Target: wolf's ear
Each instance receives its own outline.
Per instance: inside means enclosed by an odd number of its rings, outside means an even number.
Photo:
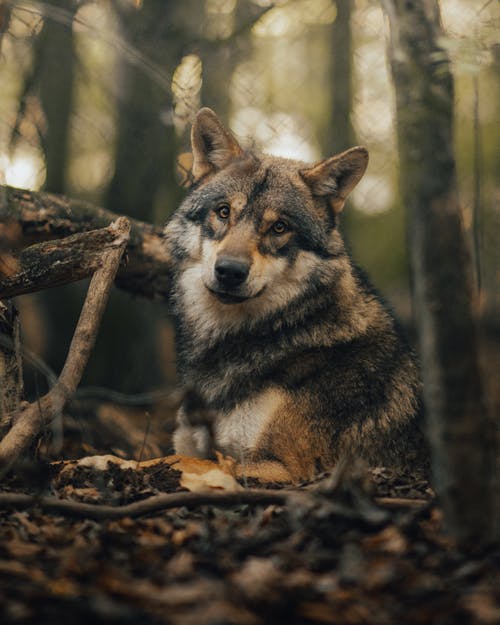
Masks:
[[[313,195],[327,197],[333,209],[337,213],[342,210],[347,197],[361,179],[366,169],[368,162],[368,151],[363,147],[354,147],[319,163],[309,168],[300,170],[300,174],[305,182],[310,188]]]
[[[193,124],[191,134],[191,140],[193,156],[192,175],[195,182],[208,174],[218,171],[227,165],[232,159],[236,158],[242,154],[242,150],[235,138],[224,126],[214,112],[208,108],[203,108],[198,112]]]

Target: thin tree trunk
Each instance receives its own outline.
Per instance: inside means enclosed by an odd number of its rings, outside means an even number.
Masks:
[[[23,389],[22,364],[19,349],[19,320],[17,311],[12,301],[5,302],[0,301],[0,436],[3,429],[10,426],[12,416],[16,413],[19,407]]]
[[[350,118],[352,107],[352,68],[353,58],[351,24],[351,0],[336,0],[337,13],[336,18],[332,26],[331,49],[332,77],[330,83],[332,87],[332,113],[329,125],[328,132],[322,133],[325,138],[323,148],[326,155],[338,153],[354,145],[354,134]]]
[[[155,221],[155,211],[160,197],[162,201],[163,219],[175,209],[182,195],[175,176],[176,160],[176,142],[175,129],[170,118],[172,101],[170,92],[166,92],[164,86],[156,84],[140,65],[124,63],[119,69],[121,74],[117,104],[118,121],[114,174],[107,191],[106,206],[109,210],[151,222]],[[178,31],[176,7],[174,2],[162,0],[150,0],[137,9],[128,3],[118,7],[117,12],[125,37],[148,58],[164,69],[166,76],[172,75],[182,56],[182,40]]]
[[[75,55],[73,34],[71,24],[61,24],[47,16],[37,40],[35,52],[39,74],[35,78],[39,86],[40,98],[46,121],[46,131],[42,137],[42,141],[46,159],[46,176],[45,187],[49,192],[64,193],[66,189],[65,179],[68,164],[69,132],[72,108]],[[77,3],[67,0],[53,0],[51,4],[65,10],[72,16],[77,7]]]
[[[494,472],[494,430],[486,412],[477,350],[472,267],[458,200],[453,144],[453,81],[445,51],[438,44],[441,35],[439,8],[436,0],[382,0],[390,23],[389,55],[396,92],[397,125],[402,196],[406,206],[413,281],[413,294],[423,375],[428,434],[432,452],[434,484],[442,504],[448,528],[459,541],[484,541],[493,538],[495,521],[493,484]]]
[[[179,203],[182,192],[176,180],[175,167],[177,154],[175,129],[171,117],[171,93],[151,78],[140,64],[122,63],[120,67],[119,97],[117,101],[117,137],[114,174],[107,191],[105,202],[109,210],[154,223],[165,221]],[[115,388],[138,389],[144,382],[152,387],[163,385],[165,381],[161,365],[161,353],[166,347],[159,339],[160,328],[166,323],[162,311],[133,300],[127,308],[127,316],[123,315],[124,301],[118,292],[111,295],[103,325],[103,337],[96,352],[103,383]],[[165,77],[171,76],[183,53],[177,13],[185,3],[175,3],[170,0],[149,0],[137,8],[131,3],[116,3],[115,7],[124,37],[148,59],[164,70]],[[120,344],[121,357],[119,361],[112,355]],[[124,335],[131,337],[128,341],[121,340]]]

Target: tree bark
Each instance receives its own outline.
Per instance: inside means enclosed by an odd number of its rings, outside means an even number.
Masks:
[[[332,113],[327,132],[323,133],[325,144],[323,148],[326,155],[338,153],[354,145],[354,134],[350,117],[352,109],[352,70],[353,58],[351,24],[351,0],[336,0],[337,13],[336,18],[332,26],[331,47],[332,76],[331,80],[332,90]]]
[[[57,253],[57,249],[47,246],[30,251],[26,249],[17,260],[19,250],[31,244],[51,240],[106,227],[119,216],[88,203],[42,192],[33,192],[0,185],[0,251],[4,254],[8,254],[8,261],[0,265],[0,275],[3,271],[5,281],[10,276],[6,268],[12,267],[12,273],[16,273],[19,263],[26,268],[31,255],[32,259],[40,258],[40,253]],[[118,286],[131,292],[160,299],[166,299],[169,293],[171,270],[170,256],[162,239],[161,230],[149,224],[131,219],[131,233],[127,248],[128,262],[121,267],[117,279]],[[37,290],[34,284],[32,289],[22,291]],[[81,248],[81,254],[85,255],[85,250]]]
[[[390,25],[389,57],[395,86],[402,197],[406,206],[413,281],[413,295],[423,375],[428,437],[431,445],[434,484],[442,504],[448,528],[460,542],[485,541],[494,537],[495,513],[493,486],[495,443],[493,426],[486,412],[477,347],[472,267],[458,199],[453,143],[453,81],[446,52],[437,43],[442,35],[437,0],[382,0]]]
[[[154,223],[165,221],[178,205],[183,193],[176,179],[177,136],[173,122],[171,88],[164,88],[185,52],[186,33],[182,15],[191,1],[149,0],[136,6],[130,2],[114,2],[114,8],[123,38],[151,62],[162,70],[163,81],[154,80],[144,69],[143,64],[131,63],[122,57],[117,59],[116,140],[114,155],[114,172],[105,196],[105,208],[115,212]],[[96,353],[100,382],[112,388],[138,392],[146,384],[151,388],[163,386],[166,382],[162,368],[163,354],[167,348],[160,338],[166,323],[164,312],[138,302],[131,302],[127,309],[127,315],[123,316],[123,300],[118,293],[112,293],[104,322],[105,332]],[[118,362],[112,356],[116,344],[120,344],[121,358]],[[130,336],[133,340],[123,341],[123,335]]]
[[[54,287],[75,282],[89,277],[101,266],[103,252],[120,244],[120,236],[112,226],[111,227],[73,235],[57,241],[51,241],[33,245],[25,249],[15,258],[16,272],[3,278],[0,272],[0,297],[5,299]]]
[[[19,351],[19,320],[17,311],[13,303],[0,301],[0,436],[3,429],[10,426],[12,415],[18,410],[22,395],[23,386],[22,363]]]
[[[176,181],[176,165],[177,151],[175,127],[170,119],[172,102],[170,93],[148,76],[140,65],[122,62],[120,71],[119,96],[117,103],[117,141],[115,149],[115,169],[107,191],[106,208],[136,218],[153,221],[159,200],[165,213],[158,216],[163,219],[174,211],[180,200],[182,192]],[[117,3],[116,11],[125,39],[160,67],[164,68],[167,75],[172,75],[182,57],[185,35],[180,28],[182,16],[182,6],[170,0],[150,0],[137,9],[130,3]]]
[[[49,192],[63,193],[67,190],[65,182],[68,160],[70,121],[72,109],[75,56],[73,32],[70,24],[61,24],[47,16],[36,42],[35,53],[37,69],[35,80],[39,89],[40,100],[46,121],[46,130],[41,137],[46,159],[46,176],[45,187]],[[67,0],[52,0],[51,5],[68,12],[70,21],[77,7],[74,2]]]

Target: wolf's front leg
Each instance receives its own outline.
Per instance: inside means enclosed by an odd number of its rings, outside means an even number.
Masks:
[[[214,454],[213,445],[213,437],[210,422],[200,423],[199,419],[194,419],[188,418],[184,405],[180,407],[177,416],[177,427],[173,436],[173,441],[175,453],[186,456],[201,458],[209,458]]]

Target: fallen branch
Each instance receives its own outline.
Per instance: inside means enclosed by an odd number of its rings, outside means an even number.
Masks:
[[[102,315],[104,311],[110,289],[112,285],[125,247],[129,238],[130,226],[129,220],[121,216],[111,227],[116,233],[116,246],[104,252],[101,261],[101,266],[95,273],[90,283],[88,291],[70,347],[64,367],[58,380],[49,392],[40,399],[26,407],[16,419],[12,427],[0,443],[0,475],[4,474],[35,438],[62,410],[77,388],[94,344]]]
[[[6,259],[0,266],[0,300],[77,281],[91,276],[102,264],[103,252],[122,245],[122,233],[118,232],[113,226],[109,227],[73,235],[60,240],[50,241],[33,245],[25,249],[16,257],[10,257],[10,263]]]
[[[432,501],[421,498],[407,498],[385,497],[377,497],[375,499],[376,503],[384,507],[393,508],[418,508],[429,504]]]
[[[209,492],[205,493],[185,492],[157,495],[143,500],[120,506],[114,506],[102,504],[91,504],[67,500],[62,500],[52,496],[36,496],[14,493],[0,493],[0,509],[10,509],[23,510],[37,507],[43,511],[73,518],[83,518],[96,520],[117,519],[128,517],[135,518],[175,508],[184,507],[191,509],[206,505],[218,507],[233,507],[239,505],[296,505],[299,498],[305,499],[311,496],[310,492],[295,490],[247,489],[237,492]],[[389,498],[375,498],[375,502],[385,506],[401,508],[408,507],[415,508],[430,504],[425,500],[412,500],[398,499],[393,501]]]
[[[0,251],[5,254],[9,249],[7,272],[9,276],[8,266],[15,261],[15,255],[20,250],[30,245],[107,227],[118,215],[87,203],[48,193],[29,191],[0,185]],[[148,223],[130,219],[131,229],[127,246],[128,262],[118,270],[116,283],[123,289],[149,297],[166,298],[169,292],[171,271],[170,257],[163,240],[161,230]],[[0,272],[6,269],[0,265]]]
[[[37,507],[45,511],[75,518],[89,518],[94,520],[115,519],[130,517],[134,518],[169,509],[181,507],[194,508],[205,505],[210,505],[220,507],[230,507],[238,505],[285,505],[292,495],[282,490],[250,489],[236,492],[214,492],[200,493],[184,492],[158,495],[126,505],[118,506],[91,504],[59,499],[51,496],[42,497],[13,493],[0,493],[0,509],[26,509]]]

